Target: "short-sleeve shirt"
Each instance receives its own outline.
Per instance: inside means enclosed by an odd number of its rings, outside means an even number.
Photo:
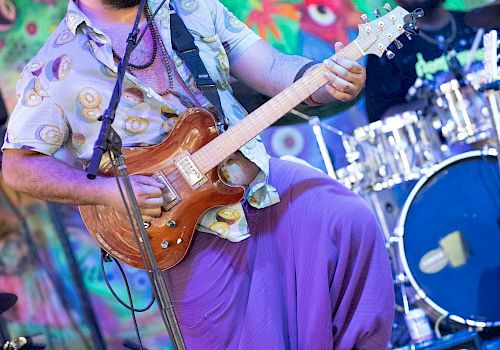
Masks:
[[[107,107],[114,87],[117,68],[112,52],[112,47],[109,37],[91,23],[73,1],[69,1],[67,14],[40,51],[27,65],[21,75],[17,85],[18,102],[10,118],[3,148],[33,150],[50,156],[63,147],[68,149],[76,159],[86,164],[90,158],[101,124],[97,119]],[[113,126],[122,139],[124,146],[145,146],[157,144],[163,141],[175,125],[176,117],[188,108],[195,106],[210,107],[209,103],[201,93],[184,62],[172,49],[170,33],[170,11],[168,0],[157,14],[154,21],[176,73],[175,92],[162,97],[146,84],[128,72],[125,77],[121,99]],[[207,70],[216,84],[224,113],[231,126],[248,114],[233,96],[229,83],[230,63],[234,62],[260,38],[232,14],[217,0],[172,0],[172,5],[193,36]],[[240,149],[241,153],[258,166],[261,171],[249,187],[246,197],[251,205],[260,208],[279,202],[277,191],[267,183],[269,171],[269,157],[260,138],[256,138]],[[199,229],[236,241],[249,237],[248,227],[241,204],[229,207],[212,209],[199,221]],[[222,216],[221,210],[232,216],[231,225],[217,224]],[[160,0],[148,0],[148,6],[153,13],[160,4]]]

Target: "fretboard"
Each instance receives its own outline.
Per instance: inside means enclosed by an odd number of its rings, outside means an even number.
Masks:
[[[312,69],[303,77],[281,92],[250,114],[216,138],[211,141],[192,155],[192,159],[202,173],[206,173],[215,167],[236,151],[278,120],[327,83],[324,73],[327,68],[324,64],[319,64]],[[352,60],[358,60],[364,54],[355,41],[354,41],[334,55],[348,58]]]

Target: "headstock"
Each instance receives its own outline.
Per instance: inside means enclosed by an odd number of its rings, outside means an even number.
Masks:
[[[404,33],[411,41],[411,35],[415,35],[419,32],[416,23],[416,19],[421,18],[424,14],[422,9],[418,9],[410,13],[399,6],[392,10],[389,4],[385,4],[384,9],[388,12],[385,16],[380,16],[380,11],[375,9],[374,13],[377,18],[369,23],[367,14],[362,14],[361,18],[365,23],[359,25],[359,34],[355,41],[356,45],[363,54],[373,54],[380,57],[385,53],[389,59],[394,58],[394,53],[386,48],[393,42],[399,50],[404,46],[397,38]]]

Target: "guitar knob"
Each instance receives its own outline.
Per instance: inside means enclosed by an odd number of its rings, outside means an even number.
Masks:
[[[163,249],[167,249],[169,246],[169,242],[165,240],[161,243],[161,248]]]
[[[403,48],[403,46],[402,42],[397,39],[395,39],[394,42],[397,49],[399,49]]]
[[[387,50],[386,53],[386,57],[390,60],[394,58],[395,56],[394,52],[390,51],[392,50]]]
[[[177,223],[173,220],[169,220],[167,224],[168,227],[172,229],[176,227],[177,225]]]

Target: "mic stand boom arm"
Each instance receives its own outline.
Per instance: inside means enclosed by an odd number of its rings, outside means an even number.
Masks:
[[[113,164],[117,169],[126,192],[128,202],[132,210],[131,223],[138,246],[154,292],[159,304],[160,312],[175,349],[184,350],[185,346],[173,309],[166,282],[158,265],[143,223],[141,213],[129,179],[123,155],[121,151],[122,143],[120,137],[111,126],[114,120],[116,111],[120,100],[123,81],[131,52],[135,48],[139,31],[139,23],[145,4],[145,0],[141,0],[132,30],[128,36],[126,49],[122,59],[119,64],[117,78],[111,99],[108,107],[101,118],[102,123],[98,138],[94,146],[94,151],[86,171],[88,179],[96,179],[100,162],[104,153],[109,150],[114,156]]]

